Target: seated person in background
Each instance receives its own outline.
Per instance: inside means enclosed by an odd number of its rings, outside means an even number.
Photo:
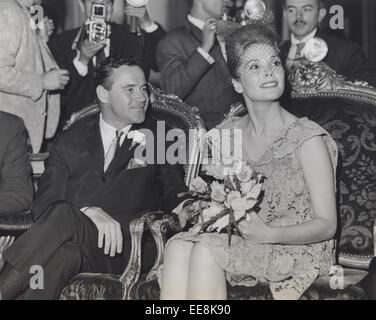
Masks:
[[[145,128],[153,133],[153,139],[157,138],[156,129],[158,124],[145,116],[149,101],[146,79],[140,65],[133,59],[118,57],[108,57],[101,63],[95,78],[97,97],[101,112],[79,121],[66,132],[59,135],[47,161],[45,172],[41,179],[33,208],[33,214],[36,220],[32,227],[18,239],[4,254],[5,267],[0,275],[0,293],[3,299],[56,299],[72,277],[83,272],[119,274],[123,272],[130,256],[131,244],[129,225],[130,221],[144,213],[161,209],[170,212],[179,204],[178,194],[187,190],[184,181],[184,173],[181,167],[157,163],[155,155],[152,163],[139,164],[135,159],[135,152],[141,141],[135,137]],[[35,265],[42,266],[44,271],[44,290],[34,290],[28,286],[30,279],[30,267]],[[152,248],[146,244],[145,258],[154,259]],[[155,141],[146,140],[146,146],[153,142],[157,153]]]
[[[70,79],[67,70],[56,70],[57,66],[51,55],[47,46],[37,32],[30,27],[32,19],[29,12],[30,7],[35,4],[41,4],[42,0],[0,0],[0,7],[0,110],[14,114],[23,119],[29,135],[33,153],[39,153],[44,137],[50,138],[55,134],[60,113],[59,96],[49,94],[49,92],[64,88]]]
[[[94,102],[95,96],[94,71],[96,66],[107,56],[120,54],[126,56],[134,56],[140,61],[148,79],[150,69],[157,70],[155,57],[156,45],[165,33],[163,29],[151,20],[145,7],[139,8],[133,8],[132,14],[140,16],[140,25],[143,30],[141,36],[130,32],[128,25],[122,25],[111,23],[111,18],[113,7],[113,0],[78,0],[80,6],[86,18],[85,24],[79,28],[62,32],[52,39],[49,44],[51,50],[60,67],[68,69],[71,76],[71,81],[61,95],[61,105],[62,109],[59,128],[61,129],[72,114]],[[99,43],[93,41],[89,41],[86,29],[92,13],[92,8],[94,4],[100,4],[105,5],[107,14],[106,21],[109,25],[110,33],[107,33],[107,38],[105,42]]]
[[[326,4],[326,0],[284,0],[284,14],[287,20],[288,26],[291,33],[291,40],[282,44],[281,49],[283,58],[286,62],[287,69],[290,70],[294,67],[299,66],[303,57],[301,53],[306,43],[311,39],[315,37],[323,39],[328,45],[328,53],[326,57],[323,61],[338,73],[353,81],[357,80],[366,81],[371,85],[376,86],[376,68],[371,67],[368,63],[365,55],[360,45],[350,41],[325,32],[319,29],[319,25],[325,17],[327,13]]]
[[[221,18],[222,14],[226,13],[232,5],[232,0],[186,0],[190,3],[191,9],[184,26],[170,32],[159,44],[157,50],[157,60],[161,75],[161,87],[165,92],[175,94],[188,103],[198,107],[208,130],[221,122],[232,104],[239,101],[241,97],[233,90],[221,52],[220,47],[216,39],[216,21]]]
[[[264,193],[258,214],[254,213],[238,224],[243,237],[233,235],[229,247],[227,234],[211,233],[193,234],[191,230],[177,235],[168,242],[166,250],[161,282],[161,299],[227,299],[226,278],[231,285],[255,286],[260,279],[267,279],[274,299],[298,299],[318,276],[328,274],[335,261],[335,244],[334,237],[337,225],[336,215],[335,170],[337,163],[337,148],[335,142],[323,128],[306,118],[297,118],[285,110],[279,102],[285,87],[285,73],[278,52],[279,37],[267,25],[249,24],[234,32],[226,44],[227,62],[236,91],[243,94],[248,111],[245,117],[230,119],[229,129],[242,129],[243,157],[253,169],[265,175]],[[179,213],[180,221],[184,226],[184,216],[192,209],[188,206]]]
[[[33,189],[31,179],[31,168],[28,156],[29,148],[27,140],[27,133],[22,119],[10,114],[4,112],[0,112],[0,217],[29,210],[31,209],[33,198]]]

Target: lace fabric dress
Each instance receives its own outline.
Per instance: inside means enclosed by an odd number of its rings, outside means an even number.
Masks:
[[[232,286],[255,286],[259,280],[265,280],[269,283],[274,299],[299,299],[304,292],[319,276],[328,274],[335,261],[335,240],[306,245],[292,245],[258,244],[234,235],[229,248],[227,234],[207,233],[196,236],[189,232],[178,234],[171,239],[177,239],[194,242],[198,242],[208,248],[218,264],[226,273],[226,278]],[[266,178],[264,185],[264,196],[261,205],[261,210],[258,214],[263,221],[270,226],[279,227],[300,224],[312,219],[312,208],[309,191],[305,182],[299,154],[301,145],[306,141],[316,136],[322,136],[327,146],[332,162],[334,173],[336,168],[338,152],[335,142],[325,130],[315,123],[305,118],[301,118],[282,131],[262,157],[257,162],[249,162],[255,170],[262,173]]]

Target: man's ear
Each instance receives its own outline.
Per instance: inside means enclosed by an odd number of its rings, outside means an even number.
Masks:
[[[327,9],[325,8],[321,8],[319,11],[319,15],[318,22],[319,24],[323,21],[327,14]]]
[[[96,89],[96,93],[99,101],[104,104],[107,104],[109,100],[109,93],[107,89],[106,89],[101,85],[99,85]]]
[[[240,94],[244,93],[242,92],[244,91],[242,86],[239,81],[238,81],[234,79],[232,79],[232,83],[236,92]]]

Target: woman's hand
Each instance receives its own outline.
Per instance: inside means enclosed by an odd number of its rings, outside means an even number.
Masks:
[[[273,237],[273,228],[268,226],[261,220],[257,214],[252,213],[247,215],[247,220],[239,223],[239,228],[243,237],[256,243],[273,243],[272,239]]]

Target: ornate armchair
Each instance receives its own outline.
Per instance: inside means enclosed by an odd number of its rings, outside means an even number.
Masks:
[[[156,268],[161,262],[163,247],[157,247],[158,254],[155,260],[154,266],[148,274],[141,274],[141,255],[142,239],[144,232],[150,231],[156,243],[160,243],[160,230],[158,221],[170,221],[170,214],[161,212],[154,212],[143,215],[141,218],[131,221],[130,228],[132,247],[129,262],[122,275],[114,275],[82,273],[73,278],[68,285],[62,292],[60,299],[67,300],[90,300],[94,299],[109,300],[131,299],[133,295],[133,289],[135,284],[141,279],[148,279],[153,276]],[[158,121],[166,121],[167,127],[183,129],[187,137],[187,160],[184,166],[185,172],[185,181],[188,186],[190,182],[197,174],[200,155],[198,135],[194,135],[204,129],[203,122],[198,114],[198,109],[184,103],[175,96],[165,95],[159,90],[151,88],[151,105],[150,116]],[[99,112],[98,106],[91,106],[74,115],[65,128],[69,128],[74,122],[91,114]]]
[[[355,285],[367,274],[369,263],[376,254],[376,230],[375,226],[376,210],[376,89],[364,84],[349,83],[345,81],[324,64],[311,64],[304,66],[291,75],[289,81],[291,85],[292,94],[283,105],[291,112],[299,117],[307,117],[323,126],[334,138],[339,148],[340,160],[337,175],[337,202],[339,222],[337,239],[338,243],[338,264],[333,270],[333,275],[317,279],[313,285],[303,295],[302,300],[344,300],[363,299],[367,298],[364,291]],[[239,300],[273,299],[271,293],[266,283],[261,283],[252,288],[228,286],[228,298]],[[155,273],[150,273],[147,279],[138,283],[135,287],[133,297],[137,299],[159,299],[159,287]],[[179,231],[178,225],[172,220],[164,220],[152,222],[159,232],[159,247],[163,256],[163,248],[164,240],[169,233]],[[245,115],[247,111],[244,106],[238,105],[230,111],[240,116]],[[159,263],[164,262],[160,256]]]

